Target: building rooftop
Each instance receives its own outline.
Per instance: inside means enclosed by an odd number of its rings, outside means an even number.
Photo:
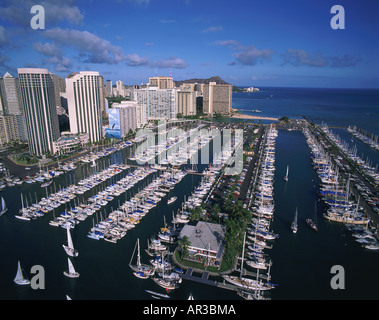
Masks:
[[[199,221],[196,226],[189,225],[185,225],[180,234],[180,238],[187,236],[189,241],[191,242],[191,247],[217,252],[219,252],[219,249],[223,247],[223,243],[225,235],[225,227],[221,225],[207,222]]]

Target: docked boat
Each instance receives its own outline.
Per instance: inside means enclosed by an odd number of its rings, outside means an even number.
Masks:
[[[52,179],[50,180],[49,180],[41,184],[41,188],[47,187],[51,185],[53,181]]]
[[[130,261],[129,266],[134,272],[133,274],[137,277],[142,279],[146,279],[154,275],[155,271],[153,266],[149,265],[142,264],[141,261],[140,256],[140,252],[139,239],[137,239],[133,254]],[[132,262],[136,249],[137,251],[137,260],[135,266]]]
[[[163,288],[167,290],[173,290],[178,288],[179,287],[176,281],[154,277],[153,276],[153,281]]]
[[[171,198],[167,200],[167,204],[169,205],[173,203],[177,200],[177,197],[175,196],[173,197],[171,197]]]
[[[260,281],[255,280],[244,277],[240,277],[227,275],[223,275],[223,278],[227,281],[235,285],[246,289],[253,290],[263,290],[261,291],[267,290],[271,290],[274,286],[268,283],[264,283]]]

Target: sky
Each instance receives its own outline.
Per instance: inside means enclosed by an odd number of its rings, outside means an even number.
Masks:
[[[171,76],[176,80],[219,76],[226,81],[237,86],[272,87],[368,88],[379,88],[379,69],[377,59],[379,55],[379,0],[325,0],[319,1],[301,0],[259,0],[48,0],[44,1],[28,0],[0,0],[0,77],[9,72],[17,78],[17,68],[28,67],[45,68],[62,77],[81,71],[98,71],[107,80],[121,80],[127,85],[147,83],[150,76]],[[31,8],[37,4],[44,8],[44,29],[32,29],[31,20],[42,12],[31,13]],[[330,24],[333,19],[340,25],[343,21],[345,29],[333,29]],[[335,4],[344,8],[344,20],[341,11],[330,12]],[[42,26],[41,21],[34,18],[35,22]]]

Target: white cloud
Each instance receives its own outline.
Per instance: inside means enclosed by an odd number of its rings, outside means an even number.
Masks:
[[[34,0],[3,0],[0,9],[0,16],[5,20],[9,21],[17,26],[22,26],[29,30],[30,28],[30,20],[31,16],[30,11],[31,7],[37,4],[42,5],[45,10],[46,26],[50,27],[55,25],[59,22],[65,21],[71,24],[80,24],[83,20],[83,15],[78,7],[75,0],[52,0],[37,2]]]
[[[273,53],[273,51],[269,49],[265,49],[261,50],[256,48],[255,46],[251,45],[252,46],[244,47],[241,52],[235,53],[233,55],[240,64],[249,66],[256,65],[259,61],[266,60],[270,61],[271,60],[271,56]]]
[[[54,45],[56,44],[48,43],[43,44],[40,42],[34,44],[34,49],[41,54],[52,57],[53,56],[57,56],[61,55],[61,50],[57,47]]]
[[[87,31],[83,31],[68,29],[53,28],[55,29],[47,30],[44,32],[44,36],[52,40],[60,46],[72,47],[79,51],[79,57],[81,61],[86,63],[111,64],[116,64],[126,60],[127,56],[122,51],[121,47],[112,45],[108,40],[101,38],[94,34]]]
[[[166,68],[183,69],[187,67],[187,63],[182,59],[171,56],[169,59],[163,60],[159,60],[151,64],[155,67],[162,68]]]
[[[223,27],[221,26],[212,26],[208,28],[203,30],[202,33],[207,33],[212,32],[223,31]]]
[[[147,58],[140,57],[139,55],[135,54],[131,54],[126,56],[127,64],[129,66],[141,66],[148,65],[149,63],[149,59]]]

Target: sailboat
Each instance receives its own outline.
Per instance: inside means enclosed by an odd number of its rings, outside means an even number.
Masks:
[[[142,279],[146,279],[150,276],[154,275],[155,270],[152,266],[148,265],[141,264],[140,257],[140,252],[139,239],[138,237],[136,244],[132,257],[129,264],[130,268],[134,271],[133,274],[137,277]],[[135,252],[137,246],[137,261],[136,265],[132,265],[131,263]]]
[[[96,167],[95,159],[93,157],[91,167]]]
[[[63,245],[63,247],[67,254],[72,257],[77,257],[79,253],[77,249],[74,248],[73,243],[70,232],[68,227],[66,228],[67,232],[67,244],[69,245]]]
[[[313,230],[317,232],[318,231],[317,222],[317,217],[316,202],[315,204],[315,213],[314,220],[310,219],[312,218],[307,218],[306,221],[307,225]]]
[[[177,200],[177,197],[175,196],[173,197],[171,197],[171,198],[167,200],[167,204],[169,205],[173,203]]]
[[[292,228],[293,233],[297,233],[298,228],[297,217],[298,213],[297,211],[297,207],[296,209],[295,218],[291,225],[291,230]]]
[[[51,179],[49,180],[48,180],[45,182],[41,184],[41,188],[47,187],[52,184],[53,180]]]
[[[259,280],[259,268],[257,274],[257,279],[255,280],[249,278],[243,277],[242,278],[243,272],[243,268],[245,249],[246,238],[246,234],[245,232],[241,261],[240,273],[239,277],[237,276],[225,275],[221,276],[227,281],[239,287],[242,287],[249,290],[271,290],[273,287],[273,285],[267,282],[268,283],[264,283],[260,281]]]
[[[289,167],[290,166],[287,166],[287,170],[286,175],[284,178],[285,181],[288,181]]]
[[[7,212],[8,211],[8,207],[7,209],[5,201],[3,197],[1,197],[1,207],[0,216],[1,216]]]
[[[68,267],[69,271],[64,271],[63,273],[66,277],[75,278],[79,277],[79,273],[77,272],[76,271],[70,259],[68,257]]]
[[[18,267],[17,271],[16,276],[14,279],[14,282],[19,285],[28,285],[30,284],[30,280],[29,280],[25,277],[24,277],[20,263],[20,261],[18,261]]]

